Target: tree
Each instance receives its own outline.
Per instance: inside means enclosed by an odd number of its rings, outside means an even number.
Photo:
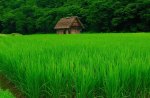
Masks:
[[[91,24],[91,28],[94,32],[94,30],[99,31],[110,31],[111,29],[111,21],[113,14],[113,10],[111,6],[111,3],[103,1],[99,1],[101,2],[97,2],[91,5],[89,9],[89,15],[87,17],[87,21]]]
[[[51,32],[55,32],[53,28],[59,19],[63,17],[74,16],[79,16],[81,20],[85,26],[85,31],[89,31],[106,32],[111,31],[111,32],[115,31],[120,32],[124,31],[128,32],[145,31],[150,31],[149,24],[150,26],[150,1],[148,0],[0,0],[0,32],[8,33],[17,32],[25,34],[28,34],[41,32],[46,33]]]

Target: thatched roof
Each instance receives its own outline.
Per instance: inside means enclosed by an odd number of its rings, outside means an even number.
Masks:
[[[85,27],[83,25],[77,16],[71,16],[73,17],[68,17],[60,19],[56,25],[54,29],[61,29],[70,28],[75,20],[77,20],[80,24],[83,29]]]

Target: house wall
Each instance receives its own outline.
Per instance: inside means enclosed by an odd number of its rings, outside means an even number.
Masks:
[[[64,30],[62,30],[58,29],[57,32],[57,34],[63,34],[64,32]]]
[[[58,29],[57,32],[57,34],[70,34],[70,29]]]
[[[58,35],[59,34],[79,34],[81,32],[81,28],[77,27],[73,27],[69,29],[59,29],[56,31]]]
[[[73,34],[79,34],[81,30],[82,29],[76,28],[71,28],[70,33]]]

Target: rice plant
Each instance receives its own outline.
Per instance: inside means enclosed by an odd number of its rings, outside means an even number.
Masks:
[[[9,36],[0,38],[0,69],[3,74],[7,75],[12,82],[29,98],[149,98],[150,96],[150,44],[150,34],[146,34],[95,34],[73,35],[41,35],[19,36]]]

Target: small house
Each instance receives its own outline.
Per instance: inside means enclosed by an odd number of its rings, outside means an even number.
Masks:
[[[68,17],[60,19],[56,25],[54,29],[56,30],[57,34],[79,34],[84,27],[83,25],[77,16],[71,16],[73,17]]]

